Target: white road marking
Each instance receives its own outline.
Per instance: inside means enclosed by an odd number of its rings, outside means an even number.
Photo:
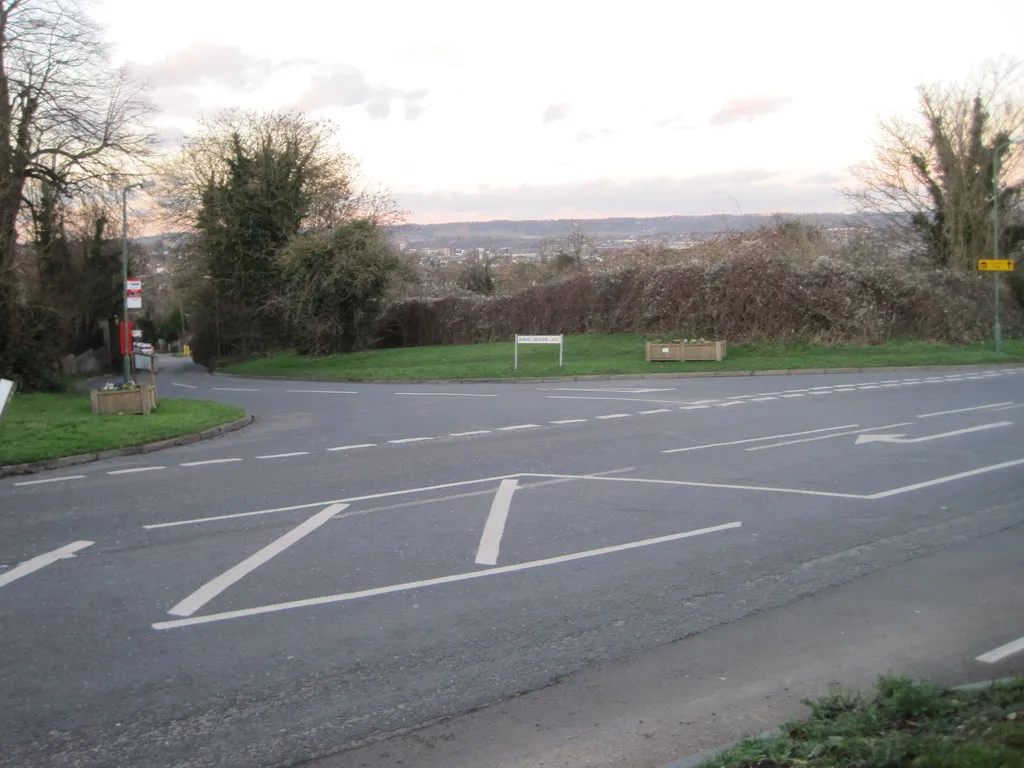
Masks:
[[[721,401],[718,399],[705,399],[703,400],[692,401],[690,405],[703,405],[716,403]]]
[[[215,459],[189,462],[185,462],[180,464],[181,467],[194,467],[227,463],[243,462],[243,458],[223,458],[221,459]]]
[[[983,410],[997,408],[1014,405],[1014,401],[1007,401],[998,403],[938,412],[934,412],[918,415],[917,418],[927,418]]]
[[[36,480],[15,482],[13,485],[16,487],[37,485],[62,482],[80,479],[84,479],[86,475],[72,475],[70,476],[65,476]]]
[[[420,442],[433,440],[433,437],[416,437],[414,438],[407,438],[390,440],[387,442],[394,444],[404,444]]]
[[[792,394],[784,394],[783,393],[782,398],[795,398],[804,397],[805,395],[806,394],[798,393],[794,393]]]
[[[860,426],[856,424],[851,424],[827,428],[823,428],[798,432],[744,439],[711,444],[706,444],[675,449],[663,450],[662,453],[668,454],[693,451],[698,450],[757,442],[776,439],[781,439],[819,433],[851,428]]]
[[[689,411],[690,410],[697,410],[708,409],[712,407],[711,405],[691,405],[687,406],[683,406],[679,407],[679,410]]]
[[[449,436],[454,437],[470,436],[486,434],[490,434],[490,430],[472,430],[474,431],[469,431],[454,433],[450,433]]]
[[[549,421],[550,424],[561,425],[583,423],[587,421],[587,419],[564,419],[560,420]]]
[[[958,473],[873,494],[865,497],[871,500],[876,500],[955,481],[1004,469],[1024,465],[1024,458],[1021,458]]]
[[[761,397],[751,398],[751,402],[761,402],[772,401],[778,399],[777,397],[773,396],[765,396]]]
[[[194,592],[174,606],[168,613],[175,616],[185,617],[190,616],[215,597],[256,569],[324,524],[337,513],[342,511],[349,505],[341,504],[332,504],[314,515],[280,537],[231,568],[200,587]]]
[[[783,392],[784,394],[797,393],[805,393],[810,390],[806,389],[789,389],[791,390],[786,390]]]
[[[174,386],[182,388],[194,389],[198,389],[198,386],[176,382],[171,382],[171,386]]]
[[[866,390],[877,389],[881,387],[878,385],[859,385],[857,388],[861,390]]]
[[[990,664],[997,663],[1008,657],[1024,651],[1024,637],[1022,637],[981,655],[975,658],[977,661]]]
[[[575,387],[571,388],[538,388],[547,391],[584,392],[603,392],[633,394],[639,394],[669,391],[673,391],[677,388],[579,388]]]
[[[848,431],[843,431],[814,437],[791,440],[765,445],[746,448],[745,451],[757,451],[822,440],[837,437],[869,432],[880,429],[896,428],[902,426],[908,426],[912,422],[905,422]]]
[[[856,391],[856,387],[847,386],[845,387],[838,387],[833,390],[833,392],[849,392]]]
[[[395,392],[394,395],[399,396],[427,396],[450,397],[498,397],[497,394],[460,393],[422,392]]]
[[[337,499],[237,513],[234,513],[184,520],[144,525],[143,529],[150,530],[204,523],[271,514],[294,511],[340,503],[350,503],[432,491],[491,482],[514,477],[519,477],[523,475],[516,473],[473,480],[447,483],[429,486]]]
[[[1011,405],[1008,405],[993,409],[993,412],[999,412],[1003,411],[1016,409],[1024,407],[1024,405],[1020,404],[1015,404]]]
[[[212,387],[213,391],[238,392],[256,392],[260,390],[253,388],[240,388],[218,387]]]
[[[322,394],[359,394],[355,391],[325,390],[307,389],[288,389],[286,393]]]
[[[496,565],[500,545],[508,515],[512,498],[518,484],[518,479],[502,480],[494,497],[484,529],[482,533],[475,560],[478,565]]]
[[[326,449],[328,452],[332,452],[352,450],[374,447],[377,447],[377,444],[368,444],[357,444],[333,447]]]
[[[272,604],[258,607],[155,623],[151,626],[157,630],[163,630],[278,612],[288,610],[350,601],[499,575],[513,573],[595,557],[740,528],[742,522],[732,522],[726,524],[659,537],[549,558],[510,565],[358,591]]]
[[[621,397],[606,396],[608,397],[592,396],[570,396],[548,395],[545,399],[595,400],[593,401],[619,401],[639,403],[670,404],[680,404],[688,401],[643,398]]]
[[[166,469],[166,466],[145,466],[141,467],[133,468],[109,471],[105,474],[112,475],[120,475],[141,473]]]
[[[715,404],[714,407],[728,407],[745,404],[745,402],[737,400],[737,401],[724,402]]]
[[[856,441],[857,446],[864,443],[881,442],[899,444],[914,444],[951,437],[1013,425],[1014,422],[1005,421],[980,425],[947,432],[912,438],[908,438],[903,434],[867,434],[859,435]]]
[[[520,424],[518,425],[514,425],[503,427],[498,428],[498,431],[514,431],[539,427],[541,425],[533,424]]]
[[[544,473],[529,473],[530,477],[538,477],[589,479],[599,481],[614,481],[647,484],[749,491],[781,493],[822,497],[854,499],[862,500],[867,499],[875,498],[861,494],[856,494],[776,487],[755,486],[721,483],[669,480],[642,478],[619,478],[590,475],[590,476]]]
[[[0,588],[43,568],[59,560],[75,557],[76,552],[92,545],[96,542],[88,541],[76,541],[57,549],[34,557],[21,563],[9,571],[0,576]]]
[[[595,417],[596,419],[603,420],[616,419],[625,418],[630,416],[630,414],[622,413],[611,414],[603,415]]]
[[[257,459],[262,460],[288,458],[309,455],[309,451],[299,451],[295,452],[291,452],[267,455],[261,455],[254,457]]]
[[[671,409],[661,408],[663,409],[657,409],[647,410],[636,412],[640,415],[650,415],[662,413],[666,413],[671,412]]]

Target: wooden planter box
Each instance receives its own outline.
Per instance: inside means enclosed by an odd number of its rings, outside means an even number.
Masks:
[[[92,390],[90,394],[92,414],[135,414],[148,415],[157,404],[157,393],[155,385],[140,385],[139,389],[118,391],[110,391]]]
[[[646,361],[711,361],[720,362],[726,355],[726,344],[722,341],[695,344],[683,343],[646,343]]]

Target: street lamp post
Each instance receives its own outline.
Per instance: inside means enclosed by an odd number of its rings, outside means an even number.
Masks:
[[[152,180],[133,183],[122,188],[122,270],[123,284],[122,288],[123,310],[123,315],[121,333],[124,343],[125,350],[123,356],[123,378],[126,383],[131,380],[131,340],[127,338],[128,318],[128,236],[127,195],[130,190],[137,188],[148,189],[156,185]]]
[[[999,175],[1001,156],[1003,150],[1015,144],[1024,144],[1024,138],[1010,139],[996,147],[993,155],[992,168],[993,201],[994,259],[999,260],[1000,233],[999,210],[1000,206]],[[994,280],[994,335],[995,351],[998,353],[1002,351],[1002,344],[999,305],[1000,272],[993,272]]]

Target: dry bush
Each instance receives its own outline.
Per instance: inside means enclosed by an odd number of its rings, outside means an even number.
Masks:
[[[950,342],[970,342],[987,338],[991,331],[991,280],[972,274],[956,274],[946,270],[911,268],[895,259],[867,258],[862,252],[856,260],[844,257],[844,251],[802,236],[805,245],[795,253],[765,237],[738,239],[731,257],[687,259],[672,266],[637,266],[599,274],[580,273],[559,281],[539,284],[509,296],[412,299],[393,304],[387,309],[379,336],[383,345],[461,344],[508,339],[515,333],[616,333],[696,335],[726,339],[733,342],[798,340],[831,343],[879,343],[895,337]],[[1024,315],[1007,292],[1003,307],[1005,332],[1010,335],[1024,330]],[[855,243],[848,252],[858,255]]]

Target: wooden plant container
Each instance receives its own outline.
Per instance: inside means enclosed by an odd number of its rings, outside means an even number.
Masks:
[[[647,342],[646,347],[646,361],[712,361],[719,362],[726,357],[726,344],[723,340],[703,343],[695,343],[677,342],[667,343]]]
[[[93,414],[135,414],[148,415],[157,404],[157,393],[155,385],[140,385],[137,389],[108,391],[94,390],[90,391],[91,409]]]

